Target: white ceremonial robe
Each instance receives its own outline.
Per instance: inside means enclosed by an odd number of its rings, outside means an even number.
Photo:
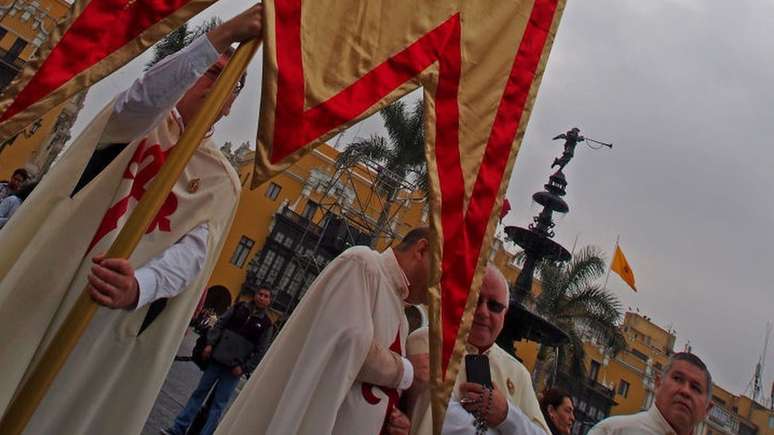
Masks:
[[[262,434],[267,435],[310,434],[375,435],[380,432],[387,413],[389,403],[397,399],[397,390],[357,382],[357,378],[373,343],[403,355],[408,326],[403,310],[403,300],[408,294],[406,279],[391,249],[380,254],[366,247],[353,247],[344,252],[327,266],[313,283],[218,428],[216,435]]]
[[[649,410],[631,415],[610,417],[600,422],[590,430],[589,435],[677,435],[675,431],[666,420],[658,409],[654,403]]]
[[[137,198],[148,186],[171,147],[177,142],[182,129],[173,115],[164,118],[147,134],[132,142],[94,179],[74,196],[70,196],[113,111],[109,105],[89,126],[18,211],[14,230],[0,234],[0,325],[0,412],[4,412],[19,385],[42,355],[86,284],[93,256],[107,250],[137,203]],[[29,423],[24,434],[135,435],[141,431],[172,362],[202,291],[219,255],[239,198],[240,183],[236,173],[210,139],[204,139],[129,260],[136,269],[163,252],[195,227],[206,223],[208,229],[206,257],[201,271],[180,294],[168,300],[164,309],[140,334],[149,306],[133,311],[99,308]]]

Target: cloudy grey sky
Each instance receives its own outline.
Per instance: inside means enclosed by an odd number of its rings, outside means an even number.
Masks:
[[[761,0],[569,0],[508,192],[513,209],[505,222],[524,226],[539,211],[530,198],[547,180],[551,160],[561,152],[561,143],[549,140],[555,135],[577,125],[587,137],[614,143],[614,149],[593,151],[581,144],[567,170],[570,213],[558,221],[556,239],[569,248],[577,237],[579,245],[595,244],[611,255],[617,235],[635,273],[640,293],[634,293],[613,274],[608,285],[627,307],[636,308],[662,326],[676,329],[680,350],[689,339],[693,350],[705,359],[719,384],[737,394],[745,391],[762,350],[766,322],[774,319],[770,263],[774,258],[774,203],[771,199],[774,125],[774,41],[769,34],[774,25],[774,3]],[[215,139],[237,143],[255,139],[260,72],[256,61],[250,66],[248,85],[229,118],[220,123]],[[147,56],[137,60],[93,88],[76,129],[138,74]],[[242,0],[231,0],[215,6],[193,21],[197,23],[214,14],[226,19],[250,4]],[[379,131],[380,120],[373,118],[345,133],[341,143]],[[769,393],[774,373],[774,359],[769,358],[764,393]]]

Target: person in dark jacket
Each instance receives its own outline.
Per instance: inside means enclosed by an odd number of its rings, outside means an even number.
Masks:
[[[267,288],[261,288],[256,292],[252,301],[237,303],[227,310],[207,335],[207,344],[202,351],[202,359],[210,361],[185,407],[177,417],[172,427],[161,431],[164,435],[184,435],[199,411],[210,390],[215,383],[214,399],[205,424],[200,433],[204,435],[210,435],[214,432],[220,417],[226,406],[242,375],[249,375],[257,366],[268,347],[272,333],[273,325],[268,315],[267,310],[271,302],[271,291]]]

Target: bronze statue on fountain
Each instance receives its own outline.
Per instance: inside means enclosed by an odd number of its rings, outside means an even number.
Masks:
[[[545,190],[535,193],[532,197],[535,202],[544,207],[527,228],[515,226],[505,226],[505,232],[508,239],[522,248],[525,254],[523,267],[514,285],[505,327],[498,340],[498,344],[506,350],[513,354],[513,341],[525,339],[556,347],[569,338],[563,331],[546,319],[525,307],[525,300],[532,290],[533,277],[536,266],[543,260],[558,262],[570,261],[571,255],[569,251],[552,239],[555,234],[553,217],[554,213],[569,213],[569,206],[562,197],[566,195],[567,182],[563,170],[574,156],[575,148],[579,142],[587,141],[611,148],[613,144],[609,144],[582,137],[578,128],[572,129],[553,138],[565,140],[563,154],[554,160],[551,168],[559,166],[558,170],[550,175],[548,183],[544,185]]]

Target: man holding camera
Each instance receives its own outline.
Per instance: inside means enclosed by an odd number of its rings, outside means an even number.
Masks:
[[[458,435],[479,433],[494,434],[547,434],[547,426],[540,410],[528,370],[517,360],[494,343],[502,329],[508,306],[509,297],[507,281],[496,267],[487,265],[476,309],[468,338],[467,354],[460,369],[447,410],[442,432],[446,435]],[[432,432],[431,414],[429,408],[429,392],[425,386],[408,390],[409,415],[412,421],[412,434],[428,434]],[[414,367],[425,367],[429,358],[428,329],[423,327],[412,334],[407,341],[407,354]],[[492,387],[483,385],[490,381]]]

